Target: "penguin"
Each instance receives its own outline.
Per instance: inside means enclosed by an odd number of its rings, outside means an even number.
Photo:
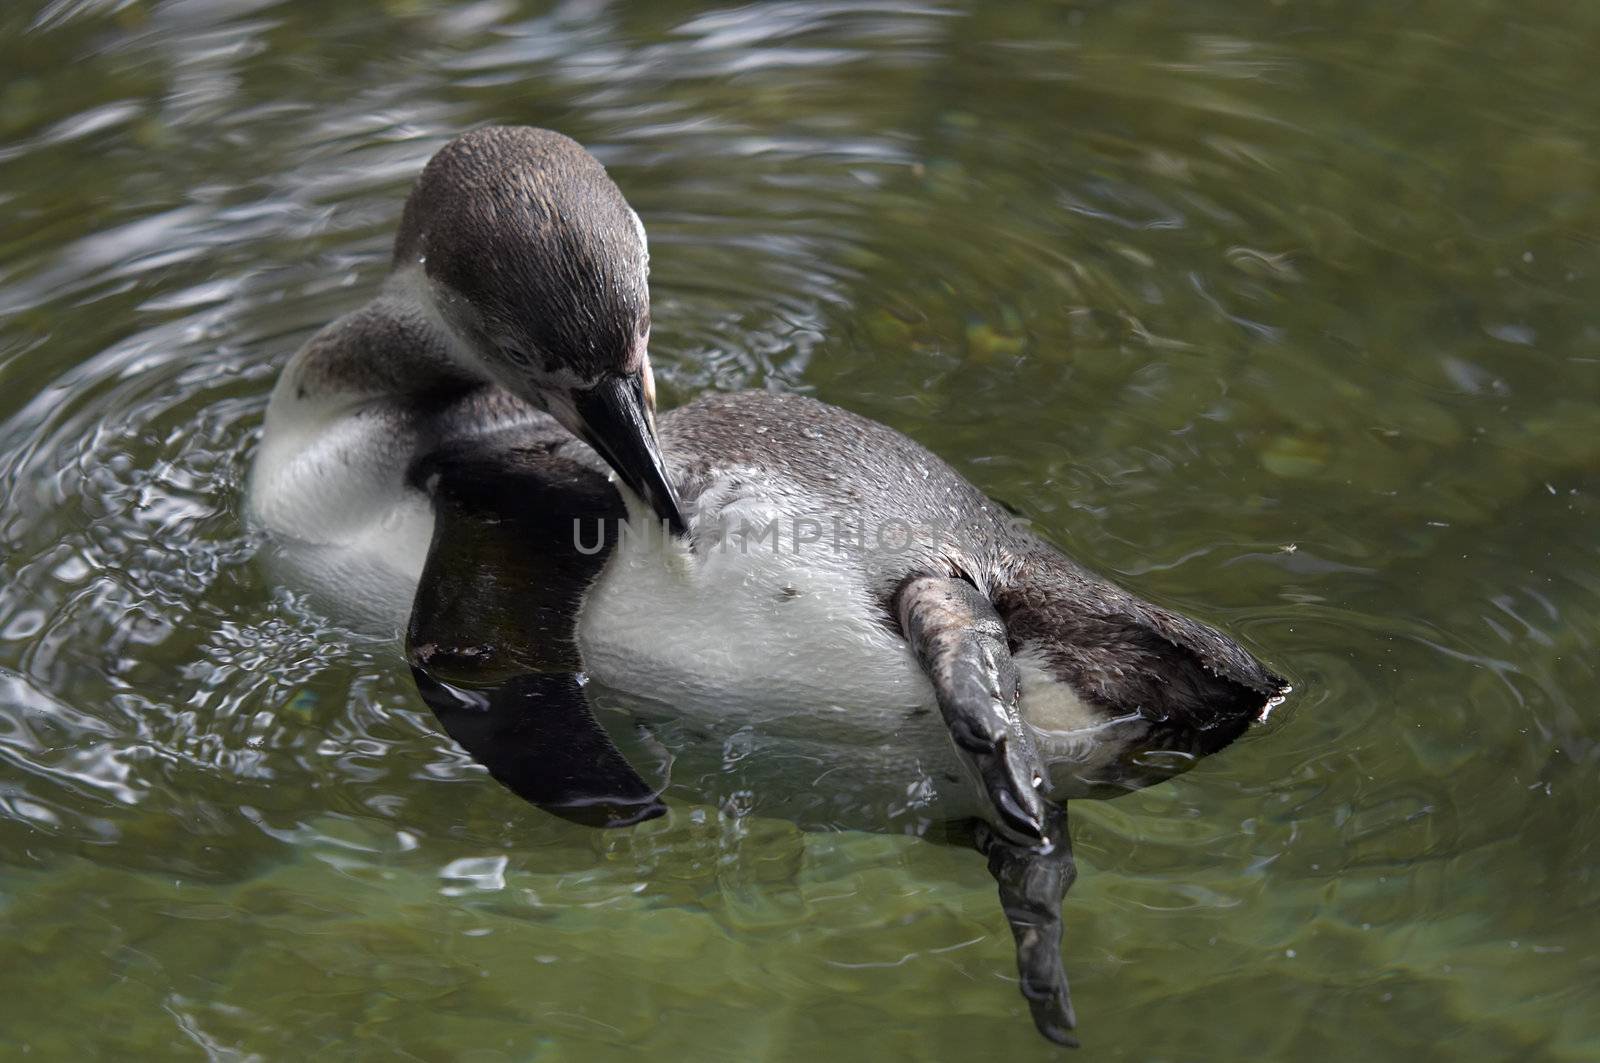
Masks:
[[[1040,1033],[1069,1045],[1076,1022],[1060,951],[1062,898],[1076,876],[1066,812],[1068,799],[1109,797],[1165,779],[1229,744],[1288,695],[1288,684],[1223,633],[1134,596],[1079,566],[918,443],[883,425],[803,395],[756,391],[710,394],[657,416],[649,357],[648,248],[644,228],[602,166],[576,142],[547,130],[494,126],[458,136],[428,162],[406,202],[389,277],[375,299],[314,335],[285,367],[271,398],[246,506],[296,581],[353,613],[402,630],[416,687],[450,736],[512,792],[554,814],[596,827],[624,827],[663,813],[661,787],[646,780],[594,712],[600,690],[617,691],[702,735],[746,731],[770,754],[762,788],[807,797],[801,824],[894,829],[905,821],[956,826],[987,859],[1015,942],[1021,988]]]

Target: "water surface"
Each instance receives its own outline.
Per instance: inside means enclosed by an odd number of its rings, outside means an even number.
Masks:
[[[798,389],[887,422],[929,445],[1091,567],[1230,631],[1295,681],[1298,695],[1266,726],[1182,779],[1074,812],[1082,876],[1067,901],[1068,959],[1089,1060],[1600,1058],[1600,682],[1600,81],[1600,7],[1491,0],[1397,4],[517,3],[21,0],[0,13],[0,747],[0,1025],[11,1054],[40,1058],[707,1059],[1058,1058],[1035,1034],[1013,984],[1012,949],[980,858],[910,837],[811,832],[686,801],[637,831],[591,834],[519,805],[463,758],[417,702],[393,644],[340,629],[266,574],[241,520],[241,489],[274,373],[312,330],[374,292],[410,177],[452,133],[488,121],[544,124],[574,135],[605,160],[652,234],[655,362],[667,406],[714,388]]]

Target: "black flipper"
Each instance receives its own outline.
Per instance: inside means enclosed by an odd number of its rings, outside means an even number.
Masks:
[[[1040,791],[1046,770],[1019,712],[1020,676],[1009,651],[1006,629],[992,604],[971,583],[948,577],[921,575],[908,578],[897,591],[893,603],[902,631],[933,684],[941,712],[960,753],[982,783],[997,817],[997,825],[1018,843],[1037,845],[1044,841],[1048,806]]]
[[[421,665],[412,665],[419,691],[448,734],[510,791],[546,811],[573,822],[596,827],[621,827],[663,815],[665,808],[649,785],[638,775],[590,713],[577,678],[570,674],[518,674],[499,684],[475,689],[442,682]]]
[[[603,565],[607,552],[594,546],[614,542],[618,520],[627,516],[617,492],[602,474],[560,456],[552,446],[509,447],[505,438],[496,436],[493,445],[435,451],[413,471],[412,479],[432,495],[436,517],[432,543],[416,595],[407,636],[408,655],[418,690],[450,736],[513,793],[560,817],[591,826],[623,826],[660,815],[666,809],[597,722],[585,698],[574,623],[584,591]]]
[[[1045,828],[1052,844],[1046,847],[1023,847],[1007,841],[982,822],[976,826],[976,842],[998,884],[1000,899],[1015,941],[1021,992],[1028,1002],[1037,1029],[1050,1040],[1074,1048],[1080,1043],[1069,1032],[1077,1025],[1061,954],[1061,901],[1076,877],[1065,806],[1051,805]]]

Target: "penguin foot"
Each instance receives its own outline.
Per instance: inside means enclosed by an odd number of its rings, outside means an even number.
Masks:
[[[951,577],[920,575],[908,579],[896,593],[895,606],[901,629],[933,685],[939,707],[959,755],[986,793],[999,829],[1018,845],[1035,846],[1046,843],[1047,804],[1042,794],[1046,768],[1019,710],[1020,676],[1009,650],[1005,628],[992,603],[969,582]]]
[[[999,896],[1015,941],[1021,992],[1027,1001],[1037,1029],[1049,1040],[1070,1047],[1078,1047],[1079,1041],[1069,1032],[1077,1025],[1061,954],[1061,901],[1077,876],[1064,806],[1047,806],[1045,827],[1046,845],[1033,847],[1016,845],[986,823],[977,824],[975,841],[999,887]]]

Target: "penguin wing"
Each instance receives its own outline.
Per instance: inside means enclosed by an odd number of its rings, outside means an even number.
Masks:
[[[583,593],[604,564],[605,554],[581,552],[574,529],[589,527],[588,542],[599,542],[594,523],[626,517],[622,501],[604,475],[560,455],[554,447],[534,439],[528,446],[509,446],[503,433],[493,437],[494,445],[454,444],[425,456],[412,471],[411,480],[432,496],[435,513],[433,537],[414,602],[407,634],[407,654],[419,692],[448,734],[510,791],[557,816],[591,826],[622,826],[661,815],[666,808],[598,723],[586,699],[574,624]]]
[[[1001,827],[1011,839],[1030,846],[1046,840],[1047,807],[1039,788],[1046,772],[1030,733],[1020,717],[1020,676],[1009,649],[1006,629],[992,603],[969,582],[951,577],[922,574],[909,576],[895,591],[891,605],[904,635],[934,687],[937,702],[961,757],[982,783]]]

